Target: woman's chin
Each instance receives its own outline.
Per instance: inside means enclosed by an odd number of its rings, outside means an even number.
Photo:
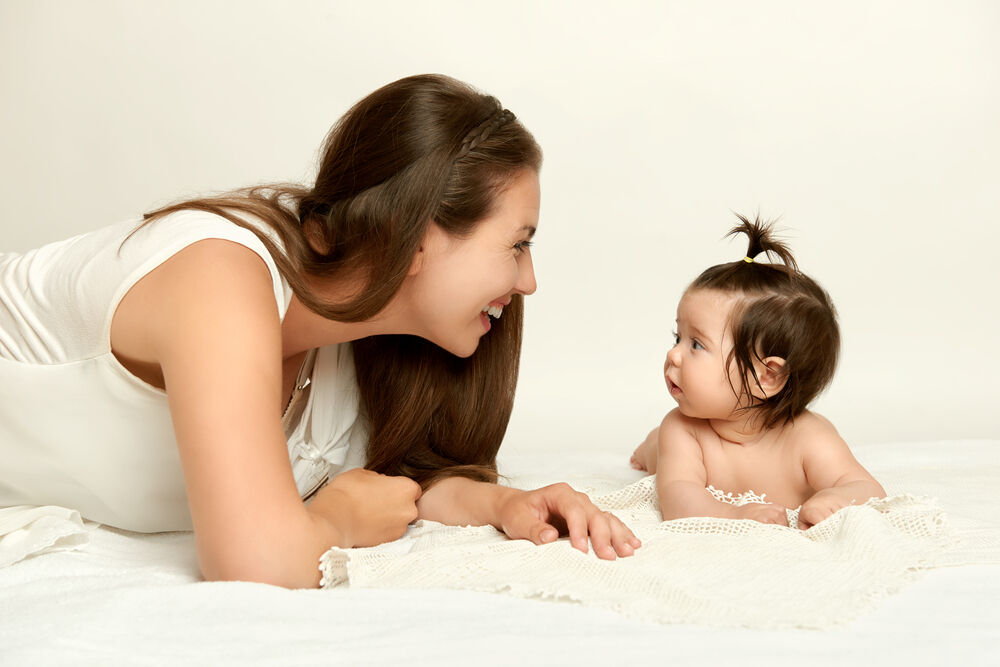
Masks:
[[[472,356],[478,348],[479,342],[479,338],[477,338],[470,348],[467,344],[458,349],[454,349],[448,350],[454,355],[461,358],[467,358]]]
[[[456,357],[467,358],[473,355],[478,348],[480,338],[477,337],[473,340],[466,340],[462,341],[456,340],[444,340],[427,338],[428,340]]]

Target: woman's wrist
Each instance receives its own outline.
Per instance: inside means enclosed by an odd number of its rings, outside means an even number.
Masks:
[[[523,490],[494,484],[491,502],[491,507],[490,511],[492,520],[488,523],[498,530],[504,531],[504,527],[501,519],[504,506],[510,499],[525,492]]]
[[[450,525],[491,525],[501,530],[500,513],[503,503],[518,490],[491,483],[477,481],[462,477],[449,477],[436,483],[426,490],[418,502],[419,518],[430,520]]]
[[[349,523],[349,518],[346,514],[348,510],[346,495],[334,488],[326,487],[317,494],[306,508],[324,544],[331,547],[349,548],[353,546],[353,540],[348,529]]]

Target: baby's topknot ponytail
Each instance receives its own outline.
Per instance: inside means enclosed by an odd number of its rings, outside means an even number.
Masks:
[[[761,253],[765,253],[772,262],[775,256],[792,271],[798,271],[798,266],[787,245],[777,239],[774,234],[774,222],[763,220],[757,215],[753,222],[741,214],[735,214],[742,223],[732,228],[725,237],[735,236],[739,234],[745,234],[749,242],[748,248],[744,262],[752,263]]]

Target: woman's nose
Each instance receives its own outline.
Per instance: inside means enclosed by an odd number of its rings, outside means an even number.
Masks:
[[[526,296],[532,294],[536,291],[537,287],[533,266],[533,262],[531,257],[530,252],[526,252],[520,259],[518,263],[518,279],[514,287],[515,291]]]

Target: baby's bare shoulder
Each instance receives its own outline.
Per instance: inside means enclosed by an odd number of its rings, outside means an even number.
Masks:
[[[700,439],[703,426],[702,421],[684,416],[676,409],[666,415],[661,424],[658,435],[657,452],[657,465],[658,485],[674,481],[694,481],[702,486],[706,484],[705,458]]]
[[[784,427],[784,435],[794,447],[804,449],[811,449],[815,447],[827,447],[832,444],[846,445],[833,424],[825,417],[817,413],[806,410]]]
[[[700,449],[707,436],[711,433],[711,429],[706,420],[688,417],[681,413],[679,409],[675,408],[665,416],[661,424],[660,433],[660,448],[669,447],[675,449],[679,447]]]

